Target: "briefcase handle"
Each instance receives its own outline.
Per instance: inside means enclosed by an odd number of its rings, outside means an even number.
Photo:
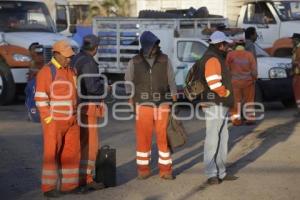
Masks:
[[[105,145],[100,149],[104,149],[109,150],[110,148],[110,146],[109,145]]]

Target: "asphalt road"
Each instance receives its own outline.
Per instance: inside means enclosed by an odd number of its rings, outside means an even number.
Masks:
[[[266,105],[265,119],[253,126],[231,127],[229,143],[230,148],[229,161],[229,170],[241,177],[238,181],[230,183],[224,183],[216,187],[209,187],[205,184],[206,178],[203,174],[203,146],[205,134],[204,121],[195,120],[183,121],[189,135],[188,142],[183,148],[177,149],[173,156],[173,166],[177,179],[173,181],[164,181],[158,178],[156,145],[153,144],[154,154],[152,158],[153,176],[145,181],[136,180],[135,147],[134,121],[116,121],[110,114],[107,126],[100,129],[100,140],[102,145],[109,145],[117,149],[117,187],[95,192],[85,195],[67,195],[61,199],[126,199],[130,200],[195,199],[300,199],[300,193],[298,188],[300,183],[300,161],[298,157],[300,152],[300,142],[295,143],[295,138],[299,139],[300,123],[293,118],[295,108],[287,109],[280,104],[274,103]],[[6,200],[15,199],[44,199],[40,190],[40,184],[42,153],[42,136],[40,124],[30,123],[27,118],[24,106],[20,103],[10,106],[0,107],[0,199]],[[276,150],[281,147],[286,151]],[[186,115],[187,109],[181,114]],[[287,164],[288,156],[291,161]]]

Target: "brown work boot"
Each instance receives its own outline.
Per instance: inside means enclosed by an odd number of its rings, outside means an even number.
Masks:
[[[221,183],[220,179],[217,177],[212,177],[208,179],[207,182],[209,185],[216,185]]]
[[[45,197],[50,198],[58,198],[63,195],[62,194],[60,191],[53,189],[55,190],[48,191],[43,193]]]
[[[254,125],[257,123],[253,120],[247,120],[246,119],[245,124],[249,126]]]
[[[165,180],[175,180],[176,178],[177,177],[172,174],[164,174],[166,175],[162,175],[161,178]]]
[[[151,175],[151,173],[139,173],[137,179],[139,180],[143,180],[148,179]]]

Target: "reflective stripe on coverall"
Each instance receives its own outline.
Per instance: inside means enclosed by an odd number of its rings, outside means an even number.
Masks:
[[[36,92],[35,97],[37,108],[39,109],[43,131],[44,146],[42,178],[42,191],[45,192],[56,189],[60,181],[61,191],[69,191],[77,187],[79,183],[79,172],[80,150],[80,137],[79,128],[75,114],[77,105],[77,97],[75,77],[74,72],[69,68],[65,68],[60,66],[55,59],[52,59],[52,64],[54,64],[56,68],[56,75],[54,81],[52,79],[50,67],[44,66],[40,71],[37,76]],[[50,118],[52,120],[46,120]]]
[[[257,75],[257,68],[255,59],[252,53],[244,50],[241,46],[238,50],[233,51],[228,54],[226,62],[231,72],[232,77],[232,81],[234,96],[235,101],[234,106],[231,110],[231,119],[234,125],[241,125],[241,106],[244,104],[253,103],[255,96],[255,82]],[[255,114],[253,106],[246,106],[249,111],[245,116],[247,121],[251,121],[255,120]]]

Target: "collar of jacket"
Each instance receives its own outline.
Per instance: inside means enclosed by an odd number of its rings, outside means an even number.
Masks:
[[[53,57],[51,60],[51,62],[57,69],[61,69],[62,67],[62,65]]]

